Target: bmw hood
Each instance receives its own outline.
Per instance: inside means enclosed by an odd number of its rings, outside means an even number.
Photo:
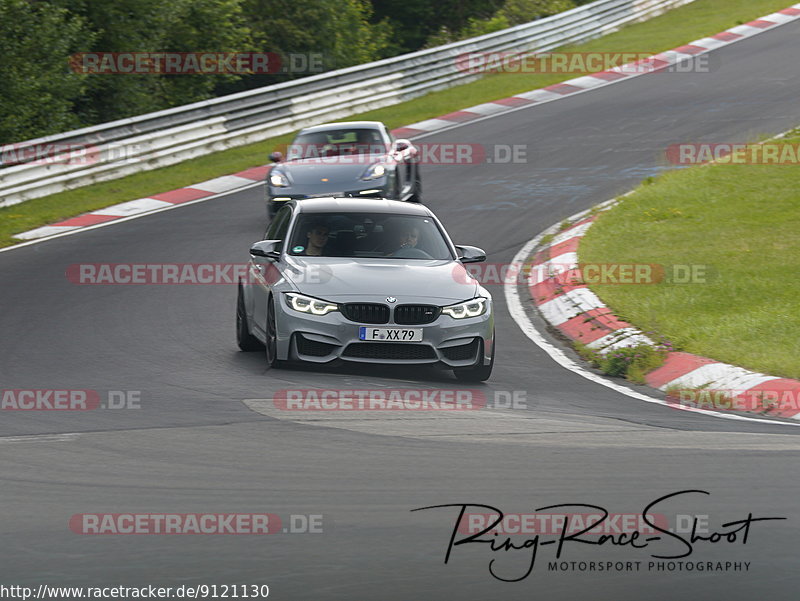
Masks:
[[[445,305],[474,298],[478,289],[478,283],[467,275],[461,263],[450,260],[419,260],[344,258],[308,258],[290,256],[284,275],[297,291],[317,298],[338,302],[386,302],[386,297],[395,297],[398,303],[413,303]]]

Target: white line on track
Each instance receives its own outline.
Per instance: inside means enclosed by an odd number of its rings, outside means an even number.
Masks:
[[[0,437],[0,445],[7,444],[36,443],[51,442],[67,442],[75,440],[81,435],[77,433],[68,433],[66,434],[35,435],[31,435],[6,437]]]

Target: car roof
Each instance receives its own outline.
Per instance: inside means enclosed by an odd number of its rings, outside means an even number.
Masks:
[[[356,127],[383,130],[384,126],[383,122],[373,121],[352,121],[348,122],[335,122],[322,124],[301,129],[299,133],[309,133],[332,130],[341,129],[344,127]]]
[[[295,212],[300,213],[362,212],[373,212],[423,216],[432,218],[433,214],[425,205],[400,201],[375,198],[325,197],[321,198],[312,198],[292,201],[296,207]]]

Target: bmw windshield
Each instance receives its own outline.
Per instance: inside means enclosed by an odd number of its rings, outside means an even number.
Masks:
[[[455,260],[449,244],[435,221],[429,217],[386,213],[349,213],[306,213],[299,216],[292,231],[288,251],[290,255],[364,258]]]

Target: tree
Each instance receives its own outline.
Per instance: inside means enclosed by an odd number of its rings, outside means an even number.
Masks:
[[[511,26],[519,25],[540,18],[560,13],[576,7],[578,5],[572,0],[506,0],[505,4],[498,14],[506,18]]]
[[[240,0],[121,0],[53,0],[69,4],[73,10],[87,20],[97,35],[90,49],[95,52],[245,52],[254,50],[249,30],[244,21]],[[81,107],[80,116],[85,123],[103,122],[167,108],[213,97],[217,86],[240,77],[236,75],[147,73],[143,74],[91,74],[86,101]]]
[[[68,57],[92,42],[93,35],[87,28],[85,20],[70,14],[66,9],[20,0],[0,0],[0,144],[17,142],[70,129],[81,125],[74,110],[86,86],[86,77],[70,72],[68,68]]]
[[[298,53],[322,53],[325,70],[359,64],[385,57],[390,30],[386,21],[370,25],[371,5],[367,0],[245,0],[245,12],[254,32],[254,38],[260,50],[283,54]]]
[[[469,17],[466,23],[455,29],[450,26],[443,25],[427,39],[425,46],[432,47],[486,34],[533,21],[540,18],[564,12],[577,6],[574,0],[507,0],[492,17]]]
[[[442,35],[452,37],[452,32],[457,32],[470,26],[479,28],[477,21],[490,19],[503,4],[503,0],[439,0],[435,2],[428,0],[405,0],[401,3],[394,0],[372,0],[376,19],[388,19],[396,34],[390,43],[393,54],[415,51],[431,45],[430,38],[434,35]]]

